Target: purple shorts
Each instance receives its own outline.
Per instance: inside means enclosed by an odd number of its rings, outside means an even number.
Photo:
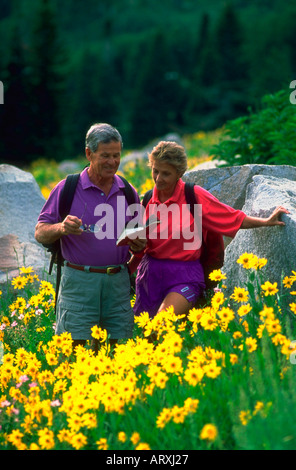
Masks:
[[[136,280],[136,301],[134,307],[134,312],[136,316],[145,311],[148,312],[151,318],[155,316],[160,306],[167,295],[171,292],[175,292],[180,294],[186,298],[189,302],[195,303],[202,294],[205,289],[204,272],[199,259],[192,261],[183,261],[164,259],[157,259],[145,254],[140,264]]]

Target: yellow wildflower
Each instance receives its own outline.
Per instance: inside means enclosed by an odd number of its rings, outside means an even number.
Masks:
[[[214,270],[209,274],[209,278],[211,281],[215,281],[218,282],[224,279],[224,280],[227,279],[226,275],[222,273],[221,269],[217,269],[219,270]]]
[[[245,269],[250,269],[256,267],[258,262],[258,258],[254,254],[245,252],[237,259],[237,263],[242,265]]]
[[[137,432],[133,432],[133,433],[130,439],[133,445],[138,445],[136,444],[140,441],[141,437],[140,439],[140,434]]]
[[[239,415],[239,418],[243,426],[246,426],[251,419],[251,412],[249,410],[245,411],[242,410]]]
[[[141,443],[134,449],[137,450],[151,450],[151,449],[148,443]]]
[[[248,304],[240,306],[237,312],[237,313],[240,317],[243,316],[247,315],[252,309],[253,308],[249,305],[251,304]]]
[[[70,443],[76,450],[78,450],[85,446],[87,443],[87,437],[83,434],[80,432],[76,434],[73,434],[73,436]]]
[[[91,328],[92,336],[94,338],[98,340],[102,343],[106,341],[107,337],[107,330],[101,328],[96,325],[95,326]]]
[[[167,408],[163,408],[163,409],[157,419],[156,424],[157,427],[162,429],[163,428],[164,428],[167,423],[171,420],[172,412],[171,414],[171,409]]]
[[[18,277],[13,278],[11,282],[11,283],[14,287],[14,289],[19,289],[19,290],[24,288],[27,283],[27,279],[26,278],[21,276],[16,276]]]
[[[238,363],[238,356],[235,354],[230,354],[230,362],[231,364],[235,364]]]
[[[248,348],[248,351],[251,352],[255,351],[257,348],[257,340],[254,338],[251,337],[247,338],[245,342]]]
[[[194,365],[189,365],[184,374],[184,378],[190,385],[195,386],[201,381],[204,375],[204,371],[203,370],[200,366]]]
[[[213,441],[217,439],[218,433],[217,427],[213,424],[206,424],[202,429],[200,433],[200,439],[204,440]]]
[[[249,295],[248,291],[244,288],[239,287],[235,287],[234,290],[233,294],[230,296],[237,302],[247,302],[248,300]]]
[[[278,319],[267,319],[265,323],[266,327],[267,330],[269,334],[276,333],[280,333],[281,331],[281,327],[280,323]]]
[[[105,438],[100,438],[100,440],[95,442],[97,445],[99,450],[107,450],[108,448],[107,439]]]
[[[211,331],[215,329],[217,325],[217,322],[215,316],[212,314],[214,313],[207,313],[203,314],[200,320],[200,323],[202,327],[206,330],[211,330]]]
[[[117,438],[119,441],[123,443],[126,442],[127,438],[126,433],[122,431],[118,433]]]
[[[217,314],[220,318],[223,321],[228,323],[234,319],[235,315],[233,311],[228,307],[223,307]]]
[[[217,310],[220,306],[221,305],[223,304],[225,300],[224,293],[219,291],[215,293],[211,300],[212,307]]]
[[[38,437],[39,435],[38,443],[42,449],[48,450],[53,448],[55,444],[54,439],[54,433],[50,430],[48,428],[44,428],[44,429],[38,431]]]
[[[294,279],[290,277],[286,276],[283,280],[282,282],[283,282],[284,287],[289,288],[291,288],[294,282]]]
[[[21,267],[20,269],[20,273],[25,274],[30,274],[34,272],[34,270],[32,266],[28,266],[30,267]]]
[[[216,378],[219,374],[220,376],[221,368],[221,367],[217,365],[215,361],[211,361],[211,362],[203,367],[203,369],[207,377],[214,378]]]
[[[264,294],[265,296],[274,295],[278,292],[277,286],[277,282],[274,282],[273,284],[268,281],[266,281],[261,287],[264,292]]]
[[[294,303],[289,304],[289,306],[291,310],[295,315],[296,313],[296,303],[292,302]]]

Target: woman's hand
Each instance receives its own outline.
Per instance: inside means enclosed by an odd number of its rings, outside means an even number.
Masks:
[[[284,227],[285,223],[284,222],[280,220],[281,215],[284,214],[290,214],[290,213],[287,209],[282,206],[278,206],[268,218],[262,218],[256,217],[246,216],[240,228],[242,229],[246,229],[262,227],[279,225]]]
[[[269,226],[279,225],[284,226],[285,224],[284,222],[280,220],[281,215],[284,214],[288,214],[290,213],[287,209],[282,206],[278,206],[273,212],[267,220],[267,221],[266,225]]]
[[[129,240],[128,244],[132,252],[136,253],[140,252],[145,249],[147,243],[147,239],[143,239],[135,238],[137,239]]]

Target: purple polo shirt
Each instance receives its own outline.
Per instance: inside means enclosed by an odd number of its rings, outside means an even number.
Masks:
[[[72,263],[89,266],[106,266],[123,264],[128,261],[129,255],[129,247],[125,246],[121,247],[116,247],[116,242],[118,237],[118,233],[123,229],[126,222],[134,218],[136,214],[130,217],[126,212],[128,205],[123,191],[124,185],[123,181],[116,175],[111,190],[107,196],[100,188],[92,183],[89,178],[87,169],[82,171],[77,185],[71,208],[70,214],[82,219],[83,224],[91,225],[96,223],[96,227],[100,227],[100,234],[88,233],[83,233],[80,235],[68,235],[61,238],[62,253],[64,258],[68,261]],[[51,192],[49,198],[45,203],[38,218],[38,222],[53,224],[57,223],[61,221],[58,209],[59,197],[66,180],[61,180]],[[135,201],[139,203],[139,196],[133,187],[135,194]]]

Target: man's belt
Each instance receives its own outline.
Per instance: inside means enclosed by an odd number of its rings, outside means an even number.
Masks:
[[[111,275],[120,272],[123,268],[123,266],[119,266],[102,268],[98,268],[90,266],[86,266],[73,264],[67,262],[64,264],[69,267],[80,271],[89,272],[99,273]]]

